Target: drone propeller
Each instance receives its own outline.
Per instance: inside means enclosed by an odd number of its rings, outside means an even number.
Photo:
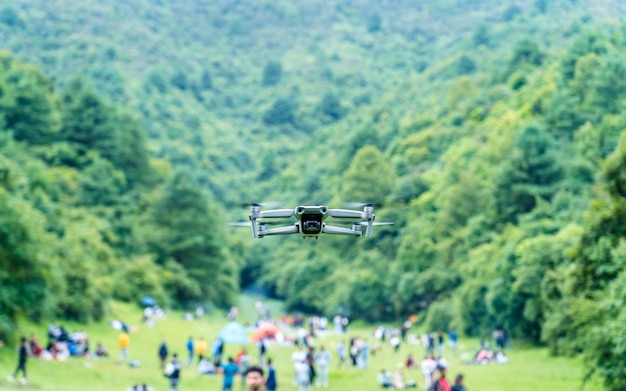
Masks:
[[[288,225],[293,224],[293,222],[287,221],[283,222],[277,221],[263,221],[257,220],[258,225]],[[226,225],[241,227],[249,227],[253,226],[251,221],[246,221],[248,222],[227,222]]]
[[[345,219],[347,220],[335,220],[331,223],[334,225],[351,225],[355,223],[356,222],[360,223],[364,225],[368,225],[366,220],[354,221],[349,220]],[[372,225],[375,226],[394,225],[394,222],[372,222]]]
[[[226,225],[235,226],[245,227],[249,227],[251,226],[251,222],[249,221],[247,222],[230,222],[226,223]]]
[[[247,206],[260,206],[268,208],[276,208],[282,205],[283,203],[279,201],[269,201],[267,202],[252,202],[248,204],[244,204]]]
[[[371,203],[353,202],[342,202],[341,205],[345,207],[352,208],[360,208],[366,206],[373,206],[373,204]]]

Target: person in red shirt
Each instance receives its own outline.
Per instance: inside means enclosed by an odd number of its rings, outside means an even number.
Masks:
[[[447,368],[442,365],[438,365],[436,368],[440,375],[433,383],[429,389],[429,391],[451,391],[451,387],[446,377],[446,372]]]

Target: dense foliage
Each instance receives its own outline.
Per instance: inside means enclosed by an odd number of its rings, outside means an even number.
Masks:
[[[395,319],[414,313],[430,328],[454,327],[469,335],[487,335],[499,324],[516,336],[549,346],[555,354],[582,354],[611,390],[626,389],[623,367],[624,269],[626,140],[622,135],[626,125],[626,29],[622,23],[623,6],[612,0],[503,1],[320,1],[218,1],[50,2],[27,0],[0,9],[0,39],[14,55],[2,54],[0,73],[1,154],[0,159],[0,333],[21,316],[36,318],[53,314],[84,319],[101,317],[109,297],[131,300],[146,293],[177,306],[206,301],[225,305],[239,287],[259,282],[294,309],[333,313],[342,312],[371,321]],[[375,202],[378,219],[395,221],[394,227],[378,227],[370,240],[328,237],[303,242],[295,237],[273,237],[254,242],[247,232],[223,231],[224,220],[246,218],[241,203],[262,200],[335,205],[343,201]]]

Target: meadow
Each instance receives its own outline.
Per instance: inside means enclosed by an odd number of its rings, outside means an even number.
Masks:
[[[134,384],[146,383],[157,391],[167,390],[167,380],[163,376],[158,363],[157,351],[160,341],[165,337],[171,352],[178,352],[181,356],[185,355],[185,342],[188,336],[204,337],[210,344],[227,321],[221,311],[212,311],[199,320],[186,321],[180,312],[168,313],[166,318],[158,321],[155,327],[140,325],[141,309],[137,306],[113,302],[110,309],[110,319],[123,319],[127,324],[139,327],[136,332],[131,333],[130,355],[132,359],[140,361],[141,365],[138,369],[116,364],[118,331],[109,326],[108,322],[94,323],[87,325],[64,323],[68,331],[83,330],[88,332],[92,349],[99,340],[112,355],[107,359],[94,360],[73,357],[63,362],[32,359],[28,362],[29,384],[25,386],[7,382],[6,377],[15,369],[16,355],[12,348],[6,347],[0,351],[0,389],[39,389],[48,391],[77,391],[81,390],[104,391],[124,390]],[[545,389],[564,391],[602,391],[597,381],[582,385],[583,366],[577,359],[549,357],[547,349],[519,346],[509,352],[509,363],[504,365],[493,364],[480,366],[462,364],[464,356],[473,354],[478,341],[470,339],[461,339],[461,347],[457,355],[446,354],[450,363],[449,378],[461,373],[465,374],[468,389],[474,391],[520,391]],[[330,390],[377,390],[376,374],[383,368],[394,372],[402,364],[409,353],[419,360],[423,353],[423,347],[404,344],[396,355],[389,346],[384,346],[378,354],[370,358],[370,370],[361,371],[354,368],[337,368],[335,355],[330,374]],[[296,390],[292,383],[293,371],[290,359],[294,347],[271,345],[269,349],[269,356],[275,361],[280,390]],[[180,390],[221,390],[221,376],[199,375],[194,366],[183,369]],[[339,336],[333,334],[316,339],[316,344],[332,348],[339,339],[347,340],[350,335],[369,339],[371,326],[358,324],[349,328],[347,335]],[[254,297],[242,296],[239,303],[241,323],[254,322]],[[47,325],[23,324],[20,332],[28,336],[34,334],[43,344]],[[423,379],[418,369],[405,370],[406,379],[413,379],[421,386]],[[226,344],[225,356],[235,355],[240,346]],[[270,301],[268,305],[274,314],[278,314],[280,303]],[[251,343],[248,352],[257,360],[257,348]],[[235,390],[244,389],[236,386]]]

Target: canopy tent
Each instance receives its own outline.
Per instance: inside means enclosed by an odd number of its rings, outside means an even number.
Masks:
[[[274,338],[280,330],[278,326],[270,322],[262,322],[252,334],[250,338],[252,341],[256,341],[260,340],[264,338]]]
[[[145,296],[140,299],[141,304],[145,306],[150,307],[155,306],[157,303],[156,299],[150,296]]]
[[[219,333],[218,336],[221,340],[228,343],[241,344],[248,344],[248,338],[245,330],[242,325],[236,322],[230,322],[225,325]]]

